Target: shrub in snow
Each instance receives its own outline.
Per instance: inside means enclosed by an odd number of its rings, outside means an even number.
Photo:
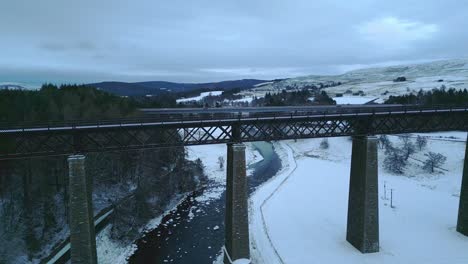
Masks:
[[[420,151],[427,146],[427,138],[422,136],[418,135],[416,140],[416,144],[417,146]]]
[[[423,169],[426,171],[433,173],[434,172],[434,168],[438,167],[445,163],[445,162],[447,158],[443,155],[439,153],[429,152],[424,155],[427,157],[426,161],[424,161]]]
[[[391,142],[390,141],[386,135],[381,135],[380,137],[379,135],[378,142],[379,146],[381,149],[385,149],[389,146],[391,146]]]
[[[224,158],[223,156],[219,156],[218,158],[218,162],[220,170],[222,170],[224,166]]]
[[[391,152],[395,151],[395,147],[393,145],[391,141],[389,141],[385,144],[384,149],[385,147],[385,151],[384,151],[386,155],[390,154]]]
[[[392,81],[396,82],[405,82],[407,80],[406,77],[402,76],[400,77],[398,77]]]
[[[407,159],[406,161],[405,156],[401,150],[397,148],[388,148],[388,150],[386,150],[386,156],[383,163],[385,169],[393,173],[398,174],[403,174],[405,168],[407,164]]]
[[[323,149],[328,149],[329,147],[329,143],[327,138],[324,138],[320,143],[320,148]]]

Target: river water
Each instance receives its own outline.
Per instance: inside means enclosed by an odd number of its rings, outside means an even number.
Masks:
[[[214,184],[210,184],[205,188],[195,192],[189,196],[175,209],[162,219],[161,224],[155,229],[147,233],[136,242],[137,248],[135,252],[129,259],[129,263],[168,263],[197,264],[212,263],[220,251],[224,243],[224,218],[225,196],[224,191],[220,198],[207,201],[203,199],[196,199],[204,197],[204,193],[209,192],[213,188],[218,188],[221,186]],[[256,142],[252,144],[255,149],[259,151],[264,159],[252,165],[253,173],[249,178],[249,195],[261,184],[276,174],[281,167],[281,161],[275,152],[272,144],[267,142]]]

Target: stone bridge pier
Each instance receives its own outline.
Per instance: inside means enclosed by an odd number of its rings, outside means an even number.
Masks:
[[[69,175],[69,190],[70,194],[69,203],[69,207],[70,217],[69,215],[71,262],[73,264],[97,264],[97,259],[96,246],[93,211],[92,204],[92,180],[90,176],[85,173],[85,155],[73,155],[68,157]]]
[[[250,254],[248,211],[248,201],[247,182],[246,171],[245,144],[227,144],[227,172],[226,195],[225,220],[225,242],[224,263],[227,264],[231,263],[238,259],[250,259]]]
[[[377,145],[377,138],[373,136],[353,136],[352,147],[351,167],[349,191],[347,229],[346,240],[363,253],[371,253],[379,251],[379,227],[378,196],[378,168]]]
[[[468,236],[468,136],[467,139],[466,147],[465,151],[464,164],[460,195],[459,208],[457,226],[457,231],[466,236]]]

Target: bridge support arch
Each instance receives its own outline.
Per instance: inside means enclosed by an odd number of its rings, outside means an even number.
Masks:
[[[352,146],[351,169],[349,191],[347,228],[346,240],[363,253],[371,253],[379,251],[379,230],[378,195],[378,167],[377,144],[377,138],[373,136],[354,136]]]
[[[225,242],[224,263],[228,264],[235,260],[244,258],[249,260],[250,254],[248,211],[248,201],[247,182],[246,171],[245,148],[245,144],[227,144],[227,172],[226,195],[225,220]]]
[[[85,169],[85,155],[73,155],[68,157],[69,173],[69,193],[70,191],[69,209],[70,215],[69,215],[71,261],[72,264],[96,264],[97,260],[96,245],[94,223],[92,203],[92,182],[90,178],[86,176]]]
[[[468,137],[467,135],[467,140],[465,152],[464,163],[463,173],[462,180],[460,195],[459,208],[457,226],[457,231],[461,233],[466,236],[468,236]]]

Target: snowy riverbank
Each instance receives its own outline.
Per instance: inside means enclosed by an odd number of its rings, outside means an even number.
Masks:
[[[187,147],[187,159],[192,160],[201,159],[204,166],[204,170],[208,178],[209,183],[209,187],[204,191],[202,195],[195,198],[197,202],[208,205],[213,201],[220,198],[224,191],[226,181],[225,170],[226,154],[227,150],[225,144],[207,145]],[[99,263],[110,264],[122,264],[127,263],[127,258],[131,256],[138,249],[135,243],[126,244],[117,242],[110,238],[110,230],[113,226],[109,225],[101,232],[97,235],[97,250]],[[188,194],[180,195],[168,206],[166,211],[158,217],[150,221],[142,230],[142,234],[154,229],[160,224],[164,217],[173,211],[184,201]],[[246,153],[246,161],[248,166],[253,164],[262,160],[263,158],[259,152],[255,150],[251,144],[247,144]],[[201,209],[191,207],[188,221],[199,215],[206,214]],[[224,157],[224,163],[222,169],[218,161],[220,156]],[[220,227],[212,226],[213,230],[215,231]]]
[[[127,263],[127,258],[133,254],[137,248],[134,243],[129,244],[121,243],[110,238],[110,233],[112,226],[111,224],[106,227],[96,236],[96,240],[98,259],[98,263],[109,264],[122,264]],[[178,206],[185,198],[189,194],[183,194],[185,195],[180,195],[173,200],[162,215],[149,221],[147,225],[141,229],[142,234],[149,230],[153,229],[159,225],[164,216],[168,214],[172,210]]]
[[[440,140],[448,137],[447,133],[429,134],[430,138],[427,149],[414,155],[415,158],[424,158],[423,152],[432,151],[447,155],[447,162],[442,166],[447,171],[430,174],[422,170],[420,162],[414,161],[406,168],[404,177],[386,172],[382,166],[384,154],[379,148],[379,166],[380,252],[373,254],[362,254],[345,241],[351,148],[351,141],[347,138],[329,138],[329,149],[323,149],[319,147],[321,139],[315,139],[292,141],[284,141],[275,145],[283,163],[283,168],[279,174],[256,191],[250,202],[250,221],[252,257],[255,263],[421,263],[468,263],[468,239],[455,231],[456,226],[466,133],[450,133],[449,140]],[[390,201],[383,196],[390,197],[390,189],[393,189],[393,201],[395,208],[390,208]],[[392,135],[390,139],[396,143],[399,139]],[[384,196],[384,183],[388,192]]]

